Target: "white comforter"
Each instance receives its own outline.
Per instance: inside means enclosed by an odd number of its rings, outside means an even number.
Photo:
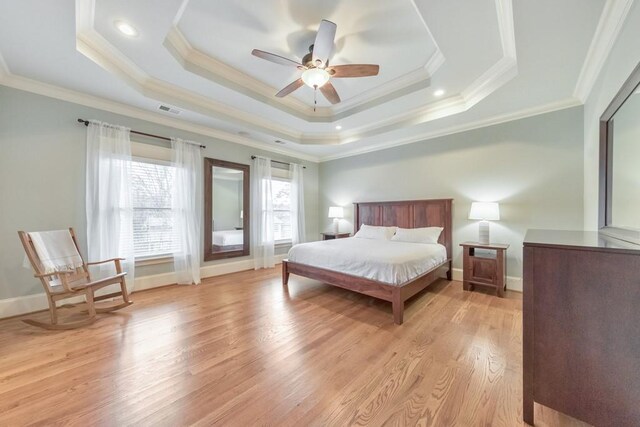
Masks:
[[[346,238],[299,244],[291,248],[288,254],[289,261],[366,278],[393,285],[400,285],[439,265],[447,259],[446,248],[439,244],[429,244],[355,238]]]

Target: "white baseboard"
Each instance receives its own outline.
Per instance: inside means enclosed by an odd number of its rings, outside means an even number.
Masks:
[[[0,300],[0,318],[5,318],[47,309],[48,305],[46,294],[41,293],[30,295]],[[210,265],[201,266],[201,277],[205,278],[254,269],[254,263],[253,259],[245,259],[247,260],[235,261]],[[173,284],[176,284],[176,277],[174,272],[138,277],[135,278],[135,284],[133,293],[140,291]],[[84,297],[81,296],[63,301],[66,303],[78,303],[84,301]],[[286,258],[286,254],[274,256],[277,264],[281,263],[284,258]]]
[[[0,318],[4,318],[28,313],[47,309],[48,305],[45,293],[31,295],[0,300]],[[205,278],[254,269],[254,262],[251,258],[245,260],[228,262],[219,264],[207,265],[201,267],[201,277]],[[176,277],[174,272],[138,277],[135,280],[134,292],[170,285],[176,283]],[[507,289],[518,292],[522,292],[522,279],[518,277],[507,276]],[[462,269],[453,268],[452,279],[458,281],[462,281],[463,275]],[[77,303],[83,301],[83,297],[78,297],[64,301],[71,303]],[[275,256],[277,265],[287,256],[285,254]]]
[[[519,277],[507,276],[506,280],[507,280],[506,286],[508,290],[519,292],[522,292],[523,287],[522,286],[522,279]],[[463,281],[463,269],[454,268],[452,274],[452,279],[456,281]]]

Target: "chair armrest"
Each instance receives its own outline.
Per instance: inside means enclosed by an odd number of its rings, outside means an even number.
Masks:
[[[89,262],[85,264],[87,265],[97,265],[106,263],[110,262],[121,261],[125,260],[125,258],[113,258],[111,259],[93,262]]]
[[[115,265],[116,273],[122,273],[121,262],[125,260],[125,258],[121,258],[117,257],[119,258],[114,258],[106,260],[87,263],[86,266],[97,265],[102,264],[110,262],[114,262]]]

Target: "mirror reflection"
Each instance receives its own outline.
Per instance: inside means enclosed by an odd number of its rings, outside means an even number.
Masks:
[[[613,117],[612,173],[611,178],[611,226],[640,230],[640,91],[637,87],[635,92],[625,101]]]
[[[240,170],[214,166],[212,176],[212,208],[213,212],[212,227],[213,252],[241,250],[244,242],[243,225],[243,172]]]
[[[205,251],[204,256],[205,261],[249,255],[249,166],[221,160],[205,158],[204,197],[205,201],[204,212],[205,219],[204,240]]]

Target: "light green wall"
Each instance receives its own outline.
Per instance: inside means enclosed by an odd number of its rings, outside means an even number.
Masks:
[[[24,253],[17,236],[17,230],[33,231],[64,228],[72,226],[76,229],[82,250],[86,254],[85,184],[86,128],[76,122],[77,118],[94,119],[127,126],[139,131],[194,140],[206,145],[202,156],[247,164],[251,163],[250,156],[254,154],[285,161],[295,161],[305,165],[305,201],[307,236],[318,236],[318,165],[257,149],[223,141],[112,113],[0,86],[0,300],[43,292],[40,283],[33,278],[30,271],[22,266]],[[172,263],[136,268],[136,275],[141,276],[172,271]],[[157,140],[139,141],[162,145]]]
[[[345,206],[345,217],[340,226],[350,231],[353,214],[352,202],[360,201],[407,200],[413,199],[454,198],[453,218],[454,267],[461,268],[461,253],[458,244],[468,240],[477,240],[478,223],[467,219],[471,201],[500,201],[502,221],[491,223],[491,241],[511,244],[508,254],[508,275],[520,277],[522,268],[522,240],[528,228],[582,229],[583,215],[582,193],[583,189],[583,112],[581,106],[533,117],[357,156],[320,163],[320,214],[321,228],[331,228],[331,220],[326,218],[329,206]]]
[[[583,224],[583,175],[583,109],[579,107],[380,151],[318,164],[305,162],[305,199],[307,218],[307,236],[314,241],[320,229],[329,229],[332,223],[326,216],[330,205],[345,205],[347,220],[351,218],[353,201],[454,197],[454,263],[460,269],[461,254],[456,244],[477,238],[477,223],[466,219],[471,200],[499,200],[504,220],[492,224],[492,240],[510,243],[508,273],[512,276],[521,276],[521,245],[526,228],[580,229]],[[83,249],[85,245],[84,188],[86,129],[75,121],[77,117],[91,118],[124,125],[144,132],[182,137],[207,144],[204,156],[248,164],[252,154],[269,156],[268,152],[213,139],[135,119],[0,86],[0,218],[0,299],[42,292],[40,286],[22,266],[23,253],[16,235],[17,230],[41,230],[75,226]],[[138,268],[137,274],[141,276],[172,271],[171,263]],[[276,155],[270,156],[281,160],[296,160]],[[342,228],[350,225],[343,221]]]

